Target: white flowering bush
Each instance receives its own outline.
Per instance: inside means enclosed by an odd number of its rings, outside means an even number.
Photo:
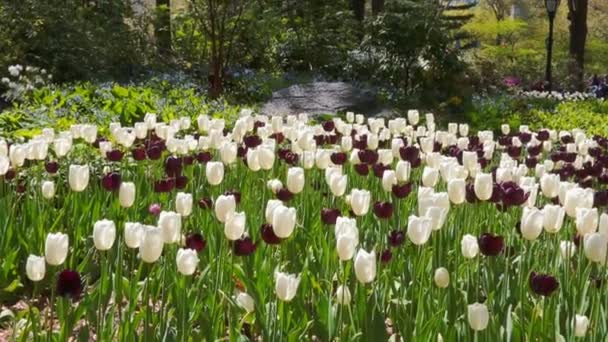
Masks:
[[[1,83],[8,88],[7,90],[2,96],[9,101],[20,101],[35,89],[45,86],[52,80],[52,75],[45,70],[45,69],[32,66],[23,66],[19,64],[8,66],[8,76],[2,78]]]

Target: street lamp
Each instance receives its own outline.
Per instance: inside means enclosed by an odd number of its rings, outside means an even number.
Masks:
[[[546,80],[548,89],[550,92],[552,89],[552,66],[551,61],[552,59],[553,41],[554,21],[559,4],[559,0],[545,0],[545,5],[549,19],[549,35],[546,42],[547,50]]]

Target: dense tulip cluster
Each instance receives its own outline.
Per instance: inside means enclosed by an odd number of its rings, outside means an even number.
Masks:
[[[3,248],[0,257],[20,255],[26,278],[54,296],[69,297],[68,306],[91,305],[101,313],[90,324],[108,339],[130,339],[140,330],[147,336],[171,330],[177,339],[187,339],[192,332],[209,339],[236,333],[281,340],[322,334],[327,339],[378,334],[369,331],[370,323],[385,325],[397,337],[464,340],[480,334],[487,340],[502,340],[505,333],[523,339],[552,338],[607,334],[605,327],[598,327],[607,303],[587,287],[602,285],[608,253],[608,138],[587,136],[583,131],[533,130],[502,125],[501,135],[491,131],[470,132],[467,124],[450,123],[445,131],[438,129],[431,113],[422,118],[417,111],[409,111],[406,118],[386,120],[347,113],[345,117],[315,123],[305,115],[281,117],[258,116],[244,109],[233,124],[201,114],[194,125],[189,117],[162,122],[152,113],[129,128],[113,122],[107,129],[88,124],[75,124],[67,131],[42,130],[42,134],[22,143],[0,140],[0,174],[7,197],[23,210],[42,210],[41,215],[6,215],[0,226],[9,227],[12,248]],[[120,322],[117,336],[106,326],[118,324],[110,315],[124,312],[140,314],[136,328]],[[445,310],[426,327],[422,321]],[[73,317],[61,323],[68,329],[77,320]],[[550,329],[537,328],[541,319]]]

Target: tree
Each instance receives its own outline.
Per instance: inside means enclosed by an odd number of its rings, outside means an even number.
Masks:
[[[209,53],[209,69],[208,76],[210,96],[217,97],[223,93],[226,76],[226,68],[229,64],[233,56],[234,43],[239,31],[242,27],[242,16],[246,6],[250,5],[253,1],[249,0],[192,0],[191,7],[197,20],[198,24],[207,37]]]
[[[570,73],[572,77],[574,89],[583,90],[585,86],[584,70],[585,56],[585,48],[588,30],[587,26],[588,0],[567,0],[569,12],[567,17],[570,22],[569,29],[570,34],[569,45],[569,52],[571,60],[569,64]]]
[[[155,31],[155,35],[157,47],[161,55],[167,55],[171,50],[171,0],[156,0],[156,21],[154,27]]]
[[[372,6],[372,14],[375,16],[382,12],[384,8],[384,5],[385,1],[383,0],[372,0],[371,4]]]
[[[353,11],[354,17],[359,21],[363,21],[365,17],[365,0],[351,0],[351,7]]]

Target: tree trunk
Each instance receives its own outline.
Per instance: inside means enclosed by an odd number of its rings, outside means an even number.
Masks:
[[[372,8],[372,13],[375,17],[377,15],[384,10],[384,0],[372,0],[372,4],[371,2]]]
[[[157,47],[161,54],[168,54],[171,50],[171,21],[170,17],[171,7],[171,0],[156,0],[156,15],[155,32]]]
[[[583,91],[585,87],[584,74],[584,63],[586,39],[588,31],[587,24],[588,0],[567,0],[569,11],[568,18],[570,22],[569,30],[570,34],[569,50],[570,58],[569,69],[573,82],[573,87],[577,90]]]
[[[351,4],[355,19],[359,21],[363,21],[364,20],[365,12],[365,0],[351,0]]]

